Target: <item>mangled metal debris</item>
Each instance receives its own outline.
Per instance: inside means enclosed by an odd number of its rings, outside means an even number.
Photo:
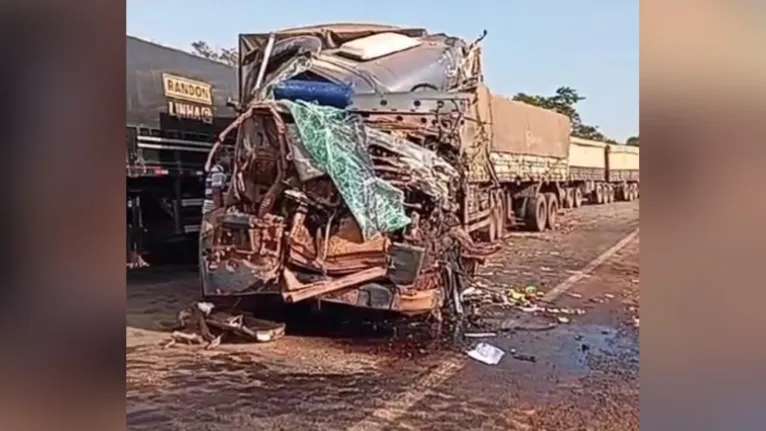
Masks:
[[[203,216],[200,263],[204,296],[235,297],[264,294],[276,295],[289,303],[318,300],[397,312],[406,315],[434,315],[438,320],[445,306],[460,315],[464,279],[473,275],[478,265],[499,248],[498,244],[476,242],[467,228],[472,222],[463,218],[467,203],[468,142],[483,127],[470,117],[481,72],[477,45],[440,35],[430,35],[418,30],[398,32],[404,37],[416,41],[417,53],[406,49],[385,54],[411,57],[404,68],[392,72],[391,80],[382,78],[346,58],[339,48],[346,42],[370,36],[381,31],[352,32],[310,29],[296,32],[242,37],[243,75],[242,115],[227,132],[237,130],[236,152],[230,185],[222,204]],[[411,67],[417,63],[427,74],[414,73]]]
[[[178,317],[178,324],[171,334],[171,339],[164,346],[169,347],[177,343],[181,343],[189,345],[203,345],[207,349],[215,348],[225,341],[264,342],[273,341],[283,336],[285,332],[284,324],[257,319],[246,313],[238,313],[233,310],[225,311],[214,310],[214,305],[209,302],[198,302],[191,306],[180,311]]]

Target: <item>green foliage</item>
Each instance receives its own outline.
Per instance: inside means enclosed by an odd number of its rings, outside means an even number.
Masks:
[[[634,146],[638,147],[639,145],[639,136],[633,136],[629,138],[628,138],[626,142],[626,145]]]
[[[236,49],[232,48],[231,49],[223,48],[218,50],[211,48],[205,41],[196,41],[191,44],[194,54],[212,60],[227,64],[233,67],[238,67],[238,54]]]
[[[563,114],[570,118],[572,129],[572,135],[580,138],[612,143],[617,143],[617,142],[601,133],[597,126],[593,126],[584,124],[576,108],[578,102],[585,100],[576,90],[570,87],[559,87],[553,96],[530,95],[523,93],[519,93],[514,96],[513,100],[519,101]]]

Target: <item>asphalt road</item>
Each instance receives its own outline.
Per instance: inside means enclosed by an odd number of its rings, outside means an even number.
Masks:
[[[498,365],[487,365],[469,358],[463,351],[436,343],[409,342],[382,336],[371,337],[351,336],[340,331],[299,332],[267,344],[224,345],[212,350],[181,346],[164,349],[159,345],[169,337],[162,324],[173,320],[179,309],[193,302],[198,291],[194,271],[167,272],[133,282],[128,285],[126,398],[128,428],[138,430],[453,430],[635,430],[639,429],[638,328],[639,271],[638,202],[583,207],[566,213],[559,231],[540,234],[518,233],[505,238],[505,248],[483,268],[472,311],[479,330],[497,332],[493,337],[467,340],[469,345],[484,341],[507,352]],[[531,312],[503,304],[498,295],[480,292],[521,290],[531,285],[542,295],[555,290],[551,303],[538,302],[548,312]]]

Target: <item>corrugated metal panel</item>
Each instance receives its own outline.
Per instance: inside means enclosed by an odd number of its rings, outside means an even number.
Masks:
[[[570,137],[569,162],[569,167],[576,167],[605,169],[605,154],[607,144],[602,142],[587,140],[574,137]]]
[[[502,97],[492,95],[491,100],[492,124],[493,134],[492,151],[514,154],[519,154],[560,158],[567,158],[569,151],[570,120],[561,114],[515,101]]]
[[[609,144],[609,170],[630,170],[639,171],[639,147],[623,145],[619,145]]]

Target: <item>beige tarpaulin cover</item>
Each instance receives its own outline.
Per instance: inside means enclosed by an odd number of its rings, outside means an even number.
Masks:
[[[609,144],[609,168],[613,170],[632,170],[639,171],[639,162],[640,158],[639,151],[639,147],[622,145]]]
[[[570,122],[568,117],[558,113],[515,101],[496,95],[491,95],[491,120],[492,136],[491,149],[496,152],[560,158],[567,158],[569,149]]]
[[[574,137],[570,138],[571,145],[569,151],[569,166],[596,169],[605,169],[606,163],[606,143]]]
[[[476,96],[470,114],[471,121],[466,123],[463,138],[466,145],[465,151],[469,158],[471,181],[488,181],[490,176],[485,167],[488,160],[493,168],[495,178],[501,182],[520,180],[566,180],[568,173],[568,162],[570,124],[567,116],[493,95],[484,84],[480,83],[476,91]]]

